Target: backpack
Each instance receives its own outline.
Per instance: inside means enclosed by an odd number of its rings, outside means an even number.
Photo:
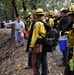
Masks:
[[[45,48],[46,53],[47,52],[51,52],[53,47],[55,47],[58,43],[57,34],[58,34],[57,30],[52,28],[49,24],[44,22],[45,21],[40,20],[40,23],[41,21],[44,25],[46,30],[46,36],[44,38],[41,34],[38,34],[42,37],[43,37],[43,44]]]

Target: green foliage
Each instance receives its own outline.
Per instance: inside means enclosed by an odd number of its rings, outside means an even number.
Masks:
[[[69,7],[71,3],[70,0],[48,0],[44,1],[46,0],[41,0],[40,3],[38,3],[37,7],[42,7],[43,9],[47,8],[45,9],[52,10],[57,9],[58,10],[62,8],[62,7],[67,8]]]
[[[2,19],[6,19],[10,18],[11,14],[12,14],[12,10],[13,8],[12,7],[11,0],[5,0],[7,1],[3,0],[0,0],[0,17],[2,21]]]
[[[20,15],[22,16],[26,16],[28,12],[33,10],[37,8],[43,8],[45,10],[54,10],[55,9],[60,10],[62,7],[67,8],[71,5],[72,2],[70,1],[72,0],[16,0],[18,7],[20,11]],[[13,15],[14,11],[12,4],[12,0],[0,0],[0,20],[4,18],[7,19],[11,19],[12,17],[12,13]],[[26,2],[25,3],[26,9],[25,12],[22,5],[22,1]]]

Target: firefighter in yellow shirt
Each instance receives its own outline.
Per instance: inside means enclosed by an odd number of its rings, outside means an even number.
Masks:
[[[25,28],[28,32],[28,29],[33,19],[32,14],[30,11],[27,15],[27,17],[25,17],[25,21],[26,25],[24,26],[27,28]]]
[[[42,65],[42,71],[41,69],[42,73],[41,71],[42,75],[47,75],[47,63],[46,56],[46,52],[44,52],[44,48],[42,42],[42,37],[38,34],[41,34],[44,38],[46,34],[46,31],[43,23],[39,21],[37,21],[34,26],[34,28],[31,41],[30,46],[30,48],[33,48],[32,63],[33,75],[40,75],[40,70],[39,72],[40,66],[41,63]],[[43,9],[39,8],[36,10],[37,14],[37,20],[44,20],[45,18],[45,11],[44,13]]]
[[[48,17],[49,21],[48,21],[51,26],[54,26],[54,11],[49,11],[48,13]]]
[[[28,63],[27,67],[24,68],[26,69],[31,69],[32,67],[32,61],[31,63],[32,59],[32,51],[29,51],[29,47],[31,40],[33,31],[34,25],[37,21],[37,18],[35,10],[32,14],[33,18],[34,19],[30,22],[30,26],[28,28],[28,33],[29,33],[27,45],[26,52],[28,52]]]

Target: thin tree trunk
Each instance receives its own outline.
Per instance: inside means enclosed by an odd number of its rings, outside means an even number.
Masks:
[[[20,14],[18,7],[16,3],[16,0],[12,0],[12,2],[15,12],[17,18]]]
[[[54,0],[52,0],[52,9],[54,12]]]
[[[24,0],[22,0],[22,5],[25,12],[26,10],[26,8]]]
[[[11,36],[14,36],[15,34],[15,26],[13,24],[12,27]],[[13,21],[16,17],[15,13],[13,11],[12,15],[12,19]]]
[[[16,0],[12,0],[12,4],[15,12],[13,14],[13,18],[16,14],[16,17],[20,16],[20,14],[17,3],[16,4]],[[11,36],[14,36],[15,30],[15,28],[13,24],[12,27]]]

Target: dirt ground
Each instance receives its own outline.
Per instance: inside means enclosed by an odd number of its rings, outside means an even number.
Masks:
[[[28,57],[28,53],[25,51],[26,49],[27,40],[25,38],[25,46],[19,47],[18,50],[15,46],[15,43],[14,38],[9,40],[5,43],[3,43],[3,42],[7,40],[10,36],[11,29],[6,29],[2,30],[4,29],[0,29],[0,45],[2,42],[3,44],[1,48],[0,46],[0,75],[33,75],[32,70],[33,69],[25,69],[26,65],[27,67]],[[62,63],[61,57],[62,59],[62,55],[61,52],[60,52],[58,47],[57,46],[56,50],[51,53],[47,53],[47,57],[48,65],[49,72],[48,75],[65,75],[63,74],[64,70],[65,67],[61,67],[57,65]]]
[[[0,44],[7,40],[11,35],[11,29],[2,28],[4,29],[0,29]]]

